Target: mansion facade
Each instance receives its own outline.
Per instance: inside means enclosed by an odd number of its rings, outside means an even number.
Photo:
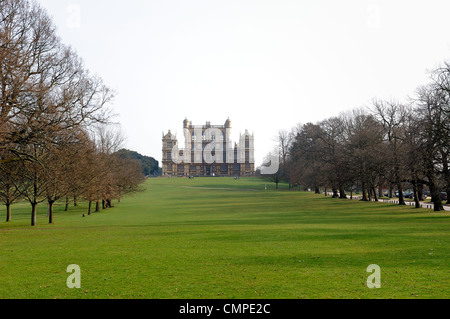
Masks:
[[[184,149],[179,149],[177,137],[169,130],[167,134],[163,133],[162,143],[163,147],[162,152],[162,177],[175,177],[192,176],[196,177],[213,176],[231,176],[236,177],[253,176],[255,171],[254,150],[254,138],[253,134],[249,134],[247,130],[240,137],[239,143],[234,143],[230,142],[231,122],[228,118],[224,125],[213,125],[209,122],[202,126],[194,125],[186,119],[183,121],[184,141]]]

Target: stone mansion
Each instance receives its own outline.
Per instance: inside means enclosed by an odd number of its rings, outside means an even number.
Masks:
[[[237,177],[250,176],[254,175],[255,168],[254,153],[254,136],[246,130],[244,134],[241,134],[239,143],[234,143],[230,142],[231,122],[228,118],[224,125],[212,125],[209,121],[205,125],[197,126],[185,119],[183,123],[184,139],[185,140],[184,149],[179,149],[178,141],[175,135],[169,130],[167,134],[163,133],[162,144],[162,177],[174,177],[193,176],[197,177],[210,176],[230,176]]]

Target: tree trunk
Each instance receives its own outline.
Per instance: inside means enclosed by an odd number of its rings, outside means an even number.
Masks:
[[[75,194],[74,199],[74,207],[77,207],[78,206],[77,197]]]
[[[421,183],[419,183],[418,186],[418,199],[419,201],[423,201],[424,199],[423,189],[424,185]]]
[[[10,222],[11,220],[11,205],[8,201],[6,204],[6,212],[7,210],[6,218],[6,222]]]
[[[96,207],[95,212],[100,212],[100,205],[98,199],[96,202]]]
[[[431,199],[434,205],[434,211],[438,212],[443,211],[444,211],[444,209],[440,195],[439,189],[435,186],[434,180],[430,179],[430,177],[429,176],[430,183],[429,188],[430,186],[430,191],[432,199]]]
[[[362,182],[362,201],[368,201],[367,195],[366,193],[366,189],[365,182]]]
[[[105,200],[102,200],[102,209],[105,210],[106,208],[106,204]]]
[[[49,212],[49,224],[53,224],[53,209],[54,201],[48,201],[49,207],[48,214]]]
[[[338,198],[339,197],[338,192],[339,191],[335,188],[333,188],[332,191],[333,193],[332,198]]]
[[[412,183],[413,187],[414,197],[415,204],[415,208],[421,208],[420,205],[420,201],[419,188],[416,182],[414,182]]]
[[[340,193],[340,194],[339,198],[342,199],[347,199],[347,195],[346,195],[344,187],[341,186],[339,191]]]
[[[92,215],[91,214],[92,201],[89,201],[88,206],[88,215]]]
[[[447,197],[446,204],[449,205],[450,203],[450,187],[447,187],[446,189]]]
[[[445,191],[447,194],[446,204],[450,204],[449,196],[450,194],[450,174],[449,161],[447,151],[446,153],[442,147],[440,150],[440,152],[442,159],[441,158],[442,166],[442,173],[443,177],[447,184],[446,183]]]
[[[31,204],[32,208],[31,221],[31,226],[36,226],[37,220],[37,204],[38,203],[34,202],[32,203]]]
[[[69,198],[67,195],[65,205],[65,210],[67,213],[69,206]]]
[[[374,201],[377,202],[378,202],[378,199],[376,189],[377,188],[373,187],[372,190],[374,198]]]
[[[404,206],[402,205],[406,205],[403,194],[403,190],[402,185],[401,183],[398,183],[398,187],[399,197],[399,205]]]

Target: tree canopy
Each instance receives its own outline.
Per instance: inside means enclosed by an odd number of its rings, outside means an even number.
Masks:
[[[141,166],[142,172],[145,176],[155,176],[159,174],[159,162],[152,157],[147,156],[139,154],[138,152],[125,149],[122,149],[115,153],[121,158],[128,159],[133,159],[138,160]]]

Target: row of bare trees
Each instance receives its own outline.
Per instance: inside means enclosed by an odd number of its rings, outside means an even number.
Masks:
[[[23,0],[0,0],[0,200],[7,206],[7,221],[11,221],[11,205],[19,200],[27,200],[32,206],[31,224],[36,226],[36,206],[44,201],[48,203],[49,222],[53,223],[53,204],[60,199],[71,197],[88,200],[90,214],[92,202],[99,209],[100,202],[106,207],[111,205],[111,200],[135,189],[143,179],[137,162],[123,160],[113,153],[118,148],[117,137],[109,127],[112,115],[108,106],[114,95],[99,77],[90,74],[77,54],[69,47],[63,44],[56,34],[54,25],[46,12],[35,1]]]
[[[274,178],[287,180],[292,185],[296,184],[313,189],[318,193],[320,189],[332,190],[334,197],[347,198],[347,194],[360,189],[363,201],[377,200],[384,189],[388,190],[388,196],[393,197],[393,191],[398,191],[399,205],[405,205],[404,192],[405,186],[413,188],[416,207],[420,207],[420,202],[423,198],[424,189],[429,190],[435,211],[444,210],[441,192],[450,193],[450,64],[446,63],[430,72],[430,83],[419,88],[407,104],[392,100],[387,101],[374,99],[371,106],[343,113],[338,116],[329,118],[315,124],[309,123],[295,127],[291,132],[280,131],[278,137],[280,164],[280,169]]]

